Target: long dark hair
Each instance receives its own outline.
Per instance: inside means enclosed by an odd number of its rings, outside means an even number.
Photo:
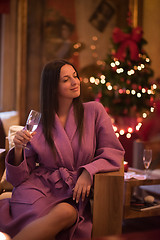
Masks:
[[[61,59],[59,60],[55,60],[46,64],[42,72],[41,77],[40,101],[41,115],[42,126],[44,135],[47,142],[53,151],[54,153],[55,151],[55,147],[53,139],[52,130],[54,128],[55,124],[55,113],[57,113],[59,108],[58,103],[58,89],[60,76],[60,72],[62,67],[67,64],[72,66],[75,70],[77,73],[78,78],[79,78],[78,73],[74,66],[70,63],[65,60]],[[84,110],[82,102],[80,96],[73,100],[74,114],[77,127],[79,134],[79,142],[81,143],[83,128]]]

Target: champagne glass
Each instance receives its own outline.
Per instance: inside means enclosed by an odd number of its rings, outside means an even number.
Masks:
[[[144,162],[145,171],[146,179],[148,176],[148,169],[151,163],[152,159],[152,149],[144,149],[143,154],[143,164]]]
[[[31,110],[28,116],[26,123],[26,129],[31,133],[35,131],[38,126],[41,116],[41,113],[38,112],[34,110]]]
[[[41,115],[42,114],[34,110],[31,110],[29,114],[27,119],[25,128],[31,133],[33,133],[37,128],[40,121]],[[24,148],[28,149],[27,147]]]

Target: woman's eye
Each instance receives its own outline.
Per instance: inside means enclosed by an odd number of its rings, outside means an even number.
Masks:
[[[68,80],[69,79],[64,79],[63,82],[67,82]]]

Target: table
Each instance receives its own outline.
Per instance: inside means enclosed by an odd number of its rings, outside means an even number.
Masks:
[[[160,207],[153,209],[149,209],[144,211],[140,211],[134,210],[132,209],[130,204],[133,191],[134,187],[145,185],[155,185],[160,184],[160,177],[155,175],[150,175],[150,178],[145,180],[129,179],[124,181],[124,189],[125,187],[124,194],[124,204],[123,215],[123,219],[138,218],[143,217],[147,217],[156,216],[160,215]],[[130,167],[130,171],[132,170],[138,174],[142,173],[144,171],[136,169],[131,169]]]

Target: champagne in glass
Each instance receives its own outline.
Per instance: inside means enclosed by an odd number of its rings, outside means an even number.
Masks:
[[[37,128],[40,121],[41,115],[42,114],[34,110],[31,110],[29,114],[27,119],[25,128],[31,133],[34,132]],[[25,147],[24,148],[29,150],[29,148]]]
[[[152,149],[144,149],[143,154],[143,161],[145,169],[145,173],[147,179],[148,176],[148,170],[152,160]]]
[[[31,133],[35,131],[38,126],[41,116],[42,115],[38,112],[34,110],[31,110],[27,119],[26,125],[26,129]]]

